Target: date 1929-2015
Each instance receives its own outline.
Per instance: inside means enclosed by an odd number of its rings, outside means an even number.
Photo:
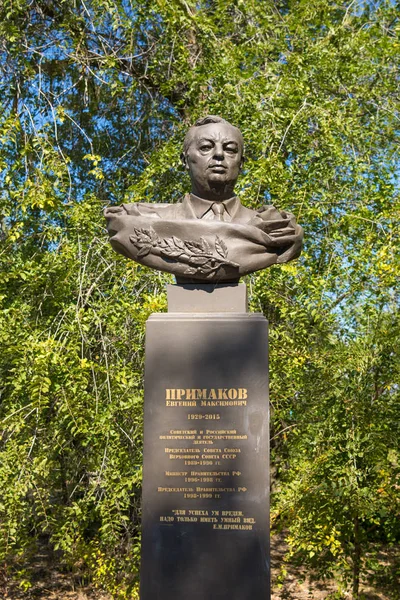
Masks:
[[[218,420],[222,417],[218,413],[212,414],[190,413],[189,413],[187,417],[190,420]]]

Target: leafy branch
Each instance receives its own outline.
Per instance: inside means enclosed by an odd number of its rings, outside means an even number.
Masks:
[[[214,250],[210,245],[202,236],[199,241],[193,241],[183,240],[175,236],[164,238],[160,238],[157,234],[154,229],[150,227],[149,229],[139,228],[134,228],[134,234],[129,237],[130,241],[138,250],[137,258],[142,259],[151,253],[161,257],[168,261],[180,262],[189,265],[183,274],[188,275],[209,275],[217,271],[223,266],[227,266],[238,268],[238,264],[227,259],[228,250],[224,241],[217,234],[214,244]]]

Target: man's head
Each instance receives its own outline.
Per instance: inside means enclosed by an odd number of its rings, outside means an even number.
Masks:
[[[217,201],[221,201],[232,197],[234,187],[244,160],[243,154],[244,144],[240,130],[218,116],[208,116],[198,120],[188,131],[185,137],[182,158],[185,167],[189,172],[192,183],[192,193],[202,198]]]

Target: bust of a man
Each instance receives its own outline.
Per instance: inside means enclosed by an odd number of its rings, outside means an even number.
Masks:
[[[107,208],[104,212],[107,221],[111,244],[116,251],[144,265],[174,274],[178,281],[228,282],[237,281],[241,276],[277,263],[283,263],[298,257],[302,248],[303,231],[291,213],[280,211],[272,206],[265,206],[257,210],[246,208],[234,194],[234,188],[244,161],[244,143],[241,131],[220,117],[209,116],[197,121],[188,131],[184,140],[182,159],[191,179],[191,192],[176,204],[153,204],[137,203]]]

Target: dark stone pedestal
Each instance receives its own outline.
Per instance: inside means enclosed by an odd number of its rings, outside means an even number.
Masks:
[[[142,539],[141,600],[269,600],[269,451],[267,321],[261,314],[246,314],[242,286],[234,286],[231,292],[237,299],[227,298],[224,291],[216,294],[219,298],[215,305],[207,301],[208,312],[153,314],[147,323],[146,344],[144,458]],[[193,295],[188,304],[199,305],[194,295],[213,293],[193,285]],[[233,306],[244,307],[243,312],[210,312],[223,309],[224,303]],[[172,305],[180,307],[179,290],[173,290]]]

